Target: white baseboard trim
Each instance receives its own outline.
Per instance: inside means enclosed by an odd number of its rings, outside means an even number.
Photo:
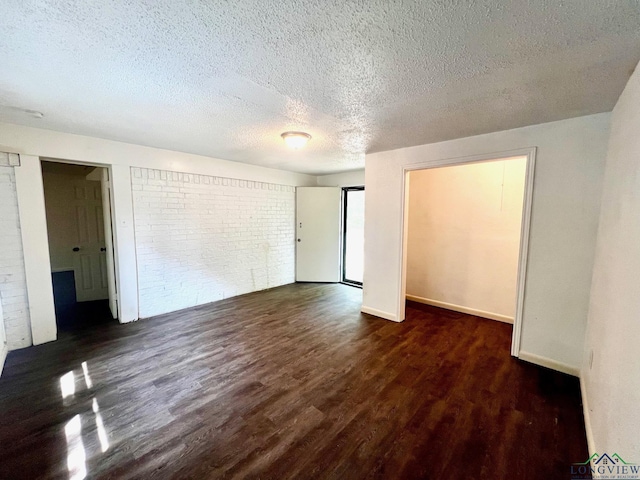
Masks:
[[[396,322],[399,322],[396,315],[369,307],[363,305],[361,308],[361,312]]]
[[[588,405],[588,396],[587,398],[585,383],[583,378],[581,375],[580,380],[580,387],[583,406],[583,412],[586,434],[589,455],[593,455],[596,451],[591,422],[590,415],[590,411]]]
[[[8,349],[6,343],[2,343],[2,345],[0,345],[0,376],[1,376],[6,358],[8,353]]]
[[[405,299],[412,301],[429,305],[454,311],[490,319],[512,324],[514,323],[514,318],[509,316],[480,310],[471,308],[448,303],[417,296],[407,294]]]
[[[520,351],[518,357],[521,360],[567,374],[577,377],[580,377],[580,369],[551,359],[534,354],[521,350]]]

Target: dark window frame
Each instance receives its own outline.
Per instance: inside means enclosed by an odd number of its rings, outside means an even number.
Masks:
[[[348,192],[353,191],[365,191],[365,186],[350,186],[348,187],[342,187],[342,250],[341,283],[359,288],[363,288],[363,283],[353,280],[346,279],[346,246],[347,224],[347,216]]]

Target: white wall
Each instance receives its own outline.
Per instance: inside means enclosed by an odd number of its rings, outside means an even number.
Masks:
[[[521,352],[536,356],[538,362],[577,374],[581,363],[599,208],[602,178],[610,118],[610,114],[605,113],[450,141],[366,155],[365,266],[363,310],[374,311],[392,319],[400,319],[402,217],[404,168],[414,164],[445,159],[502,152],[537,146],[527,275],[526,279],[521,344]]]
[[[0,302],[2,306],[7,345],[9,349],[25,347],[32,344],[25,272],[15,178],[14,166],[0,163]]]
[[[2,302],[0,299],[0,375],[1,375],[6,357],[8,352],[8,347],[6,341],[6,337],[4,323],[4,319],[2,307]]]
[[[609,144],[605,173],[587,332],[582,371],[583,397],[588,435],[591,453],[616,452],[629,463],[640,463],[640,416],[637,409],[640,404],[640,354],[638,350],[640,334],[640,69],[636,69],[613,111]],[[591,353],[593,357],[592,368],[590,364]]]
[[[526,169],[526,157],[512,159],[414,171],[410,172],[406,282],[406,291],[408,299],[502,321],[513,323],[516,305],[516,293],[521,223]]]
[[[43,182],[45,194],[47,226],[51,267],[53,272],[75,269],[75,255],[71,248],[78,243],[78,220],[75,208],[76,201],[74,187],[83,186],[89,191],[93,191],[96,182],[84,179],[85,175],[57,173],[43,171]]]
[[[64,133],[9,124],[0,123],[0,151],[18,153],[24,161],[20,167],[16,167],[16,188],[24,206],[19,207],[21,218],[29,218],[28,226],[29,233],[22,238],[32,255],[25,259],[21,252],[11,251],[9,261],[16,263],[28,261],[30,265],[25,265],[32,288],[27,284],[28,297],[33,299],[31,313],[32,331],[35,343],[54,340],[56,336],[55,315],[50,287],[51,281],[49,266],[42,180],[38,157],[68,160],[108,166],[111,178],[115,245],[117,271],[119,320],[123,322],[136,320],[139,316],[138,295],[138,265],[136,259],[136,250],[131,172],[131,167],[159,169],[169,171],[264,182],[288,186],[313,186],[317,184],[316,177],[195,155]],[[29,333],[29,319],[23,316],[16,328]],[[31,345],[31,337],[26,337],[21,344],[13,344],[12,349]],[[7,312],[5,307],[5,317],[12,313]]]
[[[363,186],[365,183],[365,169],[335,174],[317,176],[317,186],[337,186],[341,187],[354,186]]]
[[[71,182],[79,178],[75,176],[43,171],[43,181],[45,196],[48,238],[51,264],[52,271],[74,270],[74,256],[70,246],[77,242],[77,231],[76,218],[72,202],[74,198]]]
[[[292,186],[200,175],[134,168],[132,177],[134,200],[136,247],[139,270],[139,293],[140,317],[147,317],[246,293],[295,282],[295,190]]]
[[[4,325],[4,317],[2,309],[2,302],[0,302],[0,350],[4,351],[5,348],[6,350],[6,337]]]

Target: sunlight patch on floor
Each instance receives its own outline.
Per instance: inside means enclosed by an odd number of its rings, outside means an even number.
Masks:
[[[81,364],[83,372],[86,385],[88,389],[92,389],[92,383],[88,370],[87,362],[86,361]]]
[[[64,430],[67,443],[67,466],[70,480],[83,480],[87,475],[87,471],[86,462],[87,454],[83,440],[82,425],[82,416],[91,415],[87,412],[83,412],[75,415],[65,426]],[[96,431],[100,446],[101,452],[105,453],[110,447],[108,436],[104,424],[97,398],[94,396],[91,402],[91,407],[96,427]],[[72,370],[61,376],[59,380],[61,393],[64,405],[68,407],[75,403],[76,388],[74,371]],[[85,385],[89,391],[93,388],[93,382],[89,373],[89,368],[86,361],[81,363],[81,367]]]
[[[109,446],[108,438],[104,426],[101,414],[99,412],[99,407],[96,397],[93,398],[92,408],[94,412],[97,431],[101,447],[103,453],[108,450]]]
[[[60,386],[62,398],[64,399],[71,396],[75,394],[75,379],[73,371],[70,371],[60,377]]]
[[[75,415],[65,426],[65,434],[68,448],[67,463],[70,480],[81,480],[85,478],[87,474],[86,467],[86,456],[81,431],[81,420],[80,415]]]

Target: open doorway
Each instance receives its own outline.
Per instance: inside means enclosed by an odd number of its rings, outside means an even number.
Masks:
[[[406,299],[438,307],[513,324],[518,316],[522,301],[520,286],[523,282],[526,252],[526,234],[530,205],[527,201],[530,178],[528,173],[532,167],[529,156],[524,155],[477,162],[437,166],[407,172],[405,195],[405,269]]]
[[[343,283],[362,288],[363,283],[364,265],[364,201],[365,193],[363,185],[356,187],[344,187],[342,196],[343,200],[342,257],[342,268],[341,281]]]
[[[57,327],[59,331],[75,331],[112,321],[117,317],[117,309],[109,180],[107,168],[42,160],[42,168],[50,259]]]

